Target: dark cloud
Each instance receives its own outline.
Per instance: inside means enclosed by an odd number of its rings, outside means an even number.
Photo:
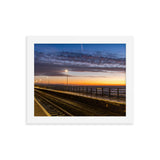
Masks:
[[[59,52],[52,54],[53,53],[48,53],[36,52],[35,50],[35,75],[37,76],[41,75],[42,76],[66,76],[65,72],[64,74],[64,69],[66,69],[66,68],[71,71],[82,72],[125,72],[125,58],[112,57],[86,54],[69,52]]]

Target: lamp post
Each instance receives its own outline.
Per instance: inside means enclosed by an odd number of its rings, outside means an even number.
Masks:
[[[37,80],[35,80],[35,87],[37,84]]]
[[[42,79],[40,79],[40,85],[41,87],[41,83]]]
[[[67,78],[67,91],[68,89],[68,70],[66,68],[65,71]]]
[[[47,79],[47,89],[49,84],[48,76],[46,77]]]

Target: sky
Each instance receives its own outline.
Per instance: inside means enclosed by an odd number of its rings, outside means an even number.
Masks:
[[[68,77],[68,81],[69,85],[125,85],[125,71],[126,67],[125,63],[126,57],[126,44],[95,44],[90,44],[34,44],[34,56],[35,78],[35,83],[40,83],[59,84],[66,85],[67,81],[67,75]],[[65,72],[66,68],[68,71],[67,73]]]

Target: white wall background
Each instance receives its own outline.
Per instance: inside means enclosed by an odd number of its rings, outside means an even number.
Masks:
[[[159,17],[160,13],[158,0],[111,0],[100,0],[96,1],[82,0],[78,1],[72,0],[26,0],[1,0],[0,3],[0,93],[0,150],[0,159],[5,160],[13,159],[20,160],[36,159],[41,160],[48,159],[65,160],[63,159],[78,160],[86,159],[115,160],[120,159],[125,160],[146,159],[160,159],[159,149],[160,139],[160,100],[160,45],[160,24]],[[27,125],[25,123],[26,105],[26,75],[26,48],[25,37],[30,35],[86,35],[125,36],[130,35],[134,36],[135,44],[134,83],[134,96],[135,118],[134,125],[86,126],[77,126]]]

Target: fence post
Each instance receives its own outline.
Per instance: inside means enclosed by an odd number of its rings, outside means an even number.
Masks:
[[[119,99],[119,88],[117,88],[117,96]]]
[[[102,97],[104,95],[103,88],[102,89]]]
[[[109,90],[108,96],[110,97],[110,87]]]

